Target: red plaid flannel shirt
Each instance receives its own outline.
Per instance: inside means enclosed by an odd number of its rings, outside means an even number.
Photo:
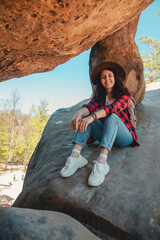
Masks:
[[[81,107],[86,107],[89,111],[90,113],[94,112],[99,109],[103,109],[106,111],[107,117],[112,114],[114,113],[115,114],[119,117],[126,126],[130,132],[134,140],[134,141],[132,144],[132,146],[139,146],[138,138],[136,132],[136,131],[132,123],[131,124],[130,106],[130,97],[126,95],[121,95],[121,97],[120,98],[115,100],[112,104],[108,105],[104,105],[107,103],[105,102],[103,106],[99,106],[101,105],[95,101],[94,96],[88,104],[85,104]],[[103,122],[105,118],[104,118],[99,119]]]

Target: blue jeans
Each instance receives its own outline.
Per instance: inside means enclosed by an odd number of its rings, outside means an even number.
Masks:
[[[113,144],[118,147],[124,147],[129,145],[133,142],[133,138],[131,134],[128,129],[119,117],[115,114],[111,114],[108,118],[105,119],[103,124],[99,119],[98,119],[93,122],[89,124],[86,131],[82,132],[78,129],[73,139],[73,143],[77,143],[83,147],[91,134],[96,140],[100,142],[100,147],[106,147],[110,152],[113,145]]]

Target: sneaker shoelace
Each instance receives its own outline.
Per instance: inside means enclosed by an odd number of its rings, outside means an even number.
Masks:
[[[65,169],[70,168],[72,163],[69,157],[68,156],[66,163],[64,167]]]
[[[94,162],[94,168],[93,166],[92,174],[101,173],[103,168],[103,166],[100,166],[103,164],[99,164],[96,160],[92,162]]]

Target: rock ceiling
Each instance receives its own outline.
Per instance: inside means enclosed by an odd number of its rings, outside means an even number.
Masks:
[[[43,0],[39,1],[35,0],[19,0],[15,1],[7,0],[1,0],[0,5],[0,81],[4,81],[16,77],[22,77],[34,73],[46,72],[52,70],[58,65],[63,63],[93,46],[98,41],[105,38],[120,29],[131,21],[134,17],[139,15],[145,8],[153,2],[153,0],[133,0],[135,1],[117,0],[112,1],[110,0],[101,1],[97,0],[84,0],[80,1],[72,0]]]

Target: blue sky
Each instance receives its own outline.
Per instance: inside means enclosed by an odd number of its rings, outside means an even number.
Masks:
[[[17,89],[20,95],[22,103],[22,111],[27,113],[31,107],[32,104],[39,104],[40,99],[47,99],[49,103],[48,107],[49,113],[52,113],[59,108],[65,107],[69,107],[81,101],[90,97],[92,91],[89,78],[89,58],[90,50],[84,52],[78,56],[63,64],[57,67],[52,71],[46,73],[34,74],[21,78],[16,78],[0,83],[0,101],[3,97],[3,99],[9,98],[11,92]],[[158,10],[160,10],[160,0],[155,0],[149,7],[142,12],[139,22],[135,40],[139,48],[140,54],[142,54],[148,50],[146,46],[139,41],[139,36],[143,36],[143,35],[154,38],[160,41],[160,16],[157,16]]]

